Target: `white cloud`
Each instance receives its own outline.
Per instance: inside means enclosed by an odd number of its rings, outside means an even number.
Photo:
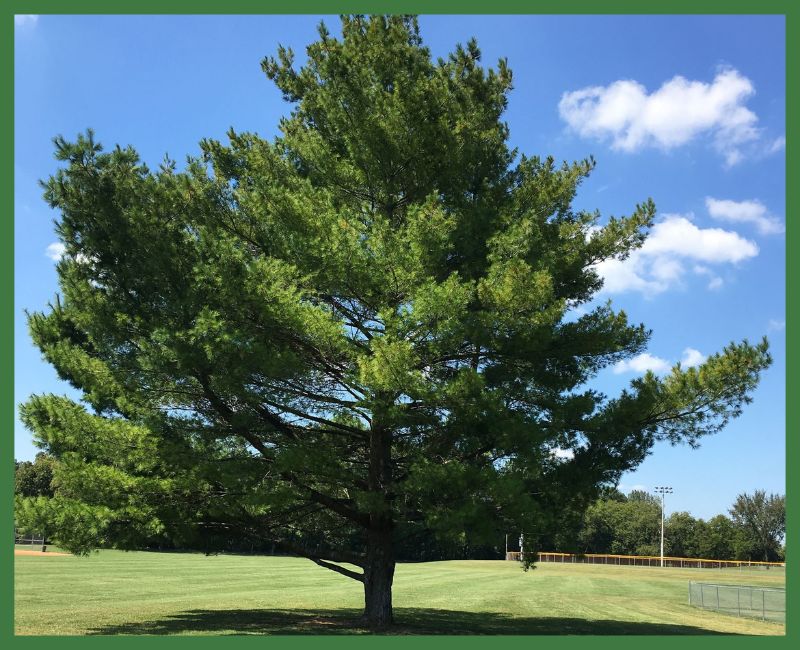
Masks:
[[[15,15],[14,18],[15,26],[34,26],[37,24],[39,17],[38,15]]]
[[[776,153],[785,149],[786,141],[785,136],[780,136],[767,146],[766,150],[766,154],[768,155]]]
[[[679,279],[683,272],[683,268],[680,262],[676,259],[663,256],[659,256],[654,259],[650,270],[654,278],[659,281],[668,282]]]
[[[645,352],[638,355],[628,360],[623,360],[616,363],[612,368],[613,374],[620,374],[628,372],[643,373],[647,371],[652,371],[657,374],[662,374],[668,372],[672,366],[672,362]],[[680,361],[683,367],[695,367],[704,363],[707,357],[697,350],[688,346],[683,352],[683,355]]]
[[[755,256],[759,250],[755,243],[740,236],[736,232],[715,228],[699,228],[686,215],[664,215],[662,220],[654,225],[642,248],[634,251],[626,260],[607,259],[594,266],[604,281],[602,291],[608,293],[620,293],[628,291],[637,291],[651,297],[680,283],[686,270],[683,262],[695,262],[692,268],[696,274],[713,275],[712,271],[704,264],[734,264]],[[722,279],[714,277],[708,287],[716,290],[722,283]]]
[[[724,199],[716,199],[712,197],[706,197],[705,204],[711,217],[718,220],[740,223],[749,223],[754,224],[760,234],[773,234],[785,232],[784,224],[777,218],[769,214],[765,205],[757,200],[736,201]]]
[[[557,447],[551,449],[551,455],[558,459],[565,460],[571,460],[574,456],[574,451],[571,449],[565,449]]]
[[[59,261],[63,256],[65,252],[65,247],[63,243],[58,242],[52,243],[46,248],[45,255],[54,261]]]
[[[602,291],[608,293],[621,293],[629,291],[637,291],[646,295],[651,296],[666,291],[669,287],[669,283],[661,282],[651,279],[646,279],[646,262],[638,252],[634,252],[627,260],[608,259],[598,263],[594,267],[603,280]]]
[[[759,249],[755,243],[741,237],[737,233],[717,228],[699,228],[686,216],[675,214],[667,214],[661,222],[655,224],[641,249],[644,255],[672,254],[708,263],[735,263],[757,255]]]
[[[614,374],[620,374],[633,371],[633,372],[642,373],[650,370],[658,374],[670,370],[670,363],[662,358],[654,356],[648,353],[642,353],[628,360],[623,360],[616,363],[613,367]]]
[[[711,83],[689,80],[677,75],[650,94],[642,84],[632,80],[618,80],[606,86],[592,86],[563,94],[559,103],[560,117],[579,135],[600,140],[610,139],[613,149],[628,152],[637,151],[647,147],[656,147],[667,150],[683,145],[704,134],[711,136],[713,145],[724,158],[728,167],[742,160],[741,145],[759,139],[758,116],[743,105],[755,92],[752,82],[734,69],[728,68],[719,71]]]
[[[710,290],[716,290],[722,287],[724,283],[722,277],[716,276],[712,270],[706,266],[698,264],[693,267],[694,274],[710,277],[707,287]]]
[[[682,367],[695,367],[704,363],[707,357],[698,350],[688,347],[683,352],[683,356],[681,360]]]
[[[768,331],[779,331],[784,330],[786,325],[785,320],[770,319],[768,323]]]

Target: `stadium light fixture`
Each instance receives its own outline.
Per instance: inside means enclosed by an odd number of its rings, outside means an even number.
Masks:
[[[665,501],[665,494],[672,494],[673,490],[672,487],[666,486],[657,486],[653,489],[656,493],[661,494],[661,532],[660,555],[660,566],[664,567],[664,523]]]

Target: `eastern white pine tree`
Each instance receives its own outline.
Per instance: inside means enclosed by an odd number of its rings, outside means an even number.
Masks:
[[[45,527],[59,544],[79,553],[104,544],[130,549],[157,537],[222,549],[230,539],[268,540],[364,584],[366,622],[377,627],[391,623],[396,544],[420,530],[473,540],[500,539],[506,530],[524,530],[529,558],[539,537],[573,522],[603,486],[639,464],[658,439],[694,443],[738,415],[769,361],[767,345],[733,344],[697,368],[677,368],[661,379],[649,372],[615,398],[586,387],[599,370],[644,351],[650,332],[605,304],[574,320],[564,319],[571,307],[588,303],[603,284],[593,266],[602,259],[623,258],[643,243],[656,209],[646,200],[629,217],[606,220],[570,207],[577,187],[593,168],[593,160],[557,166],[551,158],[521,157],[507,147],[508,127],[501,121],[512,79],[505,62],[485,70],[475,41],[456,49],[447,60],[432,61],[413,17],[343,17],[341,38],[333,38],[323,25],[302,69],[283,48],[262,66],[294,108],[274,142],[249,133],[229,133],[229,142],[203,141],[202,154],[179,173],[172,162],[150,171],[130,147],[103,152],[90,133],[72,142],[56,138],[57,158],[65,164],[45,184],[45,199],[60,212],[58,232],[67,252],[58,267],[62,298],[49,311],[30,315],[32,338],[62,377],[83,392],[83,404],[55,395],[32,396],[21,412],[41,447],[58,459],[55,497],[23,500],[16,506],[19,522]],[[573,458],[552,454],[555,448],[574,451]]]

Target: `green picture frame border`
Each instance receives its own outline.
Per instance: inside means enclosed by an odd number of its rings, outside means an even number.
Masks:
[[[14,371],[14,174],[14,14],[301,14],[380,13],[459,14],[589,14],[784,15],[786,23],[786,116],[800,115],[800,56],[800,4],[795,0],[657,0],[647,3],[626,0],[572,0],[567,8],[562,0],[493,0],[440,0],[434,3],[415,0],[376,0],[348,1],[298,0],[288,5],[255,0],[118,0],[112,3],[100,0],[4,0],[0,5],[0,89],[0,128],[2,132],[0,191],[0,414],[6,434],[0,437],[0,519],[10,535],[13,524],[13,435],[15,407],[13,393]],[[794,589],[798,582],[794,552],[800,548],[794,525],[800,518],[794,498],[798,493],[796,476],[787,470],[787,543],[789,559],[786,570],[788,587],[786,635],[778,637],[732,636],[551,636],[546,637],[506,636],[497,641],[483,637],[310,636],[306,637],[148,637],[148,642],[164,647],[191,643],[193,648],[217,646],[221,642],[239,646],[256,643],[277,647],[342,648],[377,643],[381,648],[406,646],[469,649],[501,642],[506,650],[544,644],[549,648],[641,648],[643,642],[651,649],[672,647],[676,641],[703,649],[739,647],[743,644],[776,647],[798,642]],[[799,178],[797,120],[787,116],[786,180],[787,198],[786,240],[787,252],[786,275],[786,395],[798,395],[798,348],[792,337],[798,326],[798,259],[789,254],[800,242],[800,229],[789,215],[800,202],[800,183],[788,181]],[[96,647],[110,643],[117,649],[142,643],[139,637],[14,637],[14,607],[13,553],[0,554],[0,641],[18,648],[64,646]],[[795,399],[787,401],[786,432],[800,431],[800,410]],[[799,440],[786,433],[786,470],[798,459]]]

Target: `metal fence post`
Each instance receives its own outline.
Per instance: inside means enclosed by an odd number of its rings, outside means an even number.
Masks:
[[[737,586],[737,614],[740,618],[741,616],[740,594],[741,591]]]
[[[765,620],[765,590],[762,590],[762,620]]]

